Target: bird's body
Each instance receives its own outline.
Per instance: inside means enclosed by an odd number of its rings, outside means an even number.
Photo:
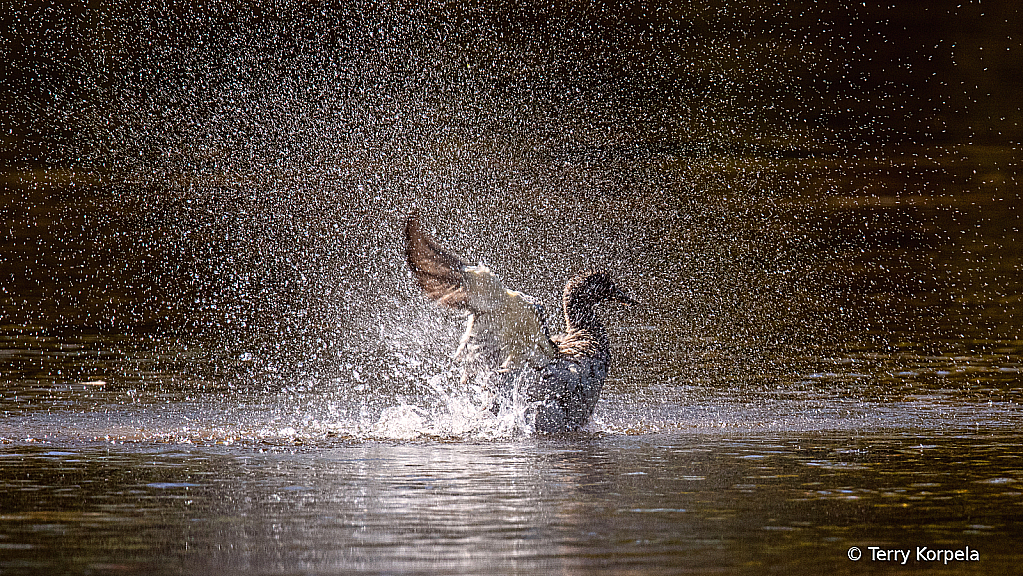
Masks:
[[[421,230],[414,217],[406,225],[406,257],[415,279],[430,298],[443,305],[468,312],[467,327],[454,357],[463,364],[463,378],[481,374],[492,383],[498,398],[510,396],[517,383],[524,390],[532,408],[534,429],[546,433],[576,430],[585,425],[592,415],[609,368],[611,354],[607,332],[594,314],[594,306],[606,300],[633,303],[604,273],[592,272],[575,276],[566,285],[563,296],[564,331],[551,337],[543,308],[527,295],[506,288],[486,266],[471,266],[445,249]]]

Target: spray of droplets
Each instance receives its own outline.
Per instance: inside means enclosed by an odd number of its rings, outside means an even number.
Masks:
[[[619,360],[611,387],[659,395],[674,384],[754,377],[769,368],[778,348],[820,340],[831,318],[814,316],[822,298],[816,239],[807,236],[800,211],[782,202],[800,176],[798,161],[833,148],[836,138],[826,125],[805,120],[822,97],[819,84],[793,81],[841,49],[821,39],[828,29],[800,27],[804,15],[786,9],[737,4],[632,7],[581,2],[497,5],[492,3],[330,4],[281,1],[272,3],[171,4],[147,1],[68,10],[78,34],[91,40],[55,71],[66,82],[51,106],[74,131],[50,143],[100,188],[109,281],[146,288],[147,298],[108,303],[105,314],[127,325],[150,326],[193,342],[183,369],[197,382],[288,395],[314,394],[354,421],[407,423],[421,417],[453,434],[476,425],[455,420],[478,409],[468,391],[453,390],[449,353],[457,339],[461,319],[426,302],[409,279],[401,253],[400,226],[414,208],[444,244],[499,271],[510,286],[537,295],[554,308],[564,280],[581,268],[604,267],[649,306],[631,316],[613,316]],[[827,171],[815,176],[827,195]]]

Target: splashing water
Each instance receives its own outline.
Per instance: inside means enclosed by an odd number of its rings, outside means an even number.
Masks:
[[[581,268],[606,267],[650,308],[608,317],[616,359],[593,430],[658,430],[695,423],[742,422],[813,428],[835,417],[827,403],[851,396],[852,422],[863,422],[864,398],[901,402],[910,395],[893,375],[913,372],[928,389],[944,390],[953,345],[932,335],[959,329],[943,319],[942,278],[929,255],[938,243],[934,203],[904,209],[899,198],[917,187],[915,169],[831,155],[845,143],[877,139],[885,127],[867,85],[853,83],[846,66],[823,66],[855,59],[856,35],[836,39],[831,22],[844,19],[843,7],[812,25],[788,8],[730,3],[711,7],[389,6],[358,2],[344,8],[283,1],[272,12],[243,2],[206,7],[146,2],[79,13],[65,7],[16,6],[17,26],[51,31],[31,46],[43,52],[62,42],[82,48],[45,64],[46,88],[24,98],[46,109],[26,119],[44,151],[33,161],[62,169],[24,187],[54,205],[52,238],[38,243],[5,310],[29,350],[74,346],[82,361],[26,359],[26,380],[41,372],[65,386],[102,380],[106,391],[134,404],[162,394],[201,405],[197,418],[215,421],[235,409],[217,407],[216,394],[255,395],[237,429],[256,436],[488,437],[530,433],[521,402],[493,414],[473,384],[459,388],[447,355],[457,341],[460,318],[421,299],[403,266],[399,229],[410,208],[418,207],[453,249],[498,271],[509,286],[537,296],[552,309],[564,281]],[[1004,378],[986,349],[1017,346],[1006,331],[964,354]],[[234,429],[210,424],[178,435],[228,437]],[[774,399],[798,398],[791,414],[771,417]],[[701,401],[726,406],[723,416],[686,409]],[[840,135],[829,120],[859,127]]]
[[[97,81],[97,97],[76,113],[88,128],[74,144],[103,187],[119,263],[137,276],[130,285],[146,285],[159,312],[140,305],[99,314],[130,324],[156,323],[198,336],[213,362],[191,366],[202,380],[232,380],[232,387],[256,389],[314,388],[342,404],[369,393],[368,414],[381,414],[374,430],[401,435],[412,429],[440,436],[490,428],[497,435],[524,428],[512,409],[506,419],[483,417],[472,392],[441,385],[455,320],[419,302],[402,266],[395,230],[411,206],[427,204],[442,223],[458,219],[468,224],[449,236],[472,257],[491,262],[517,285],[552,302],[568,273],[584,266],[629,263],[633,282],[657,282],[658,256],[651,219],[639,218],[622,230],[609,220],[622,203],[637,203],[658,220],[675,211],[686,220],[708,210],[685,198],[680,167],[650,172],[651,165],[695,159],[722,146],[692,120],[694,108],[725,100],[738,85],[733,77],[705,83],[719,98],[680,89],[689,101],[630,104],[621,97],[646,81],[644,71],[624,66],[628,55],[615,55],[622,34],[644,33],[580,20],[566,29],[508,30],[501,11],[461,15],[424,9],[405,11],[365,6],[350,12],[285,3],[277,16],[247,7],[169,10],[144,5],[94,24],[104,32],[89,71]],[[646,132],[636,119],[665,104],[686,114],[660,114],[674,123],[671,141]],[[690,64],[675,73],[717,78],[726,61],[740,56],[713,49],[704,71]],[[547,44],[508,43],[508,35],[550,38]],[[722,121],[738,131],[734,107]],[[353,391],[355,398],[341,399],[331,388]],[[645,262],[630,258],[640,240]],[[622,72],[635,78],[632,86],[621,85]],[[712,118],[720,112],[709,108],[697,114]],[[524,237],[531,248],[517,255]]]

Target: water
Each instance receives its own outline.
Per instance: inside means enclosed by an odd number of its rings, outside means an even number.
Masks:
[[[0,573],[708,573],[933,571],[940,573],[1013,573],[1020,562],[1021,436],[1020,238],[1018,9],[1007,3],[869,6],[819,3],[812,11],[731,3],[624,10],[613,7],[300,6],[284,1],[272,15],[244,6],[49,7],[17,2],[10,38],[16,73],[7,93],[0,254]],[[576,436],[541,437],[484,411],[450,365],[462,318],[425,302],[404,267],[400,230],[414,206],[438,239],[554,308],[566,277],[585,267],[605,267],[644,307],[605,312],[616,359],[591,426]],[[879,556],[881,550],[910,550],[905,566]],[[964,561],[927,556],[934,550],[963,550]]]
[[[889,568],[870,558],[870,546],[914,551],[905,569],[958,573],[1012,573],[1018,553],[1017,509],[1020,499],[1016,434],[928,436],[833,433],[717,433],[705,430],[694,433],[623,435],[486,443],[320,441],[286,449],[265,444],[235,447],[142,443],[4,446],[4,572],[239,573],[476,573],[482,569],[496,573],[655,573],[872,572]],[[917,558],[917,547],[935,550],[967,548],[979,552],[979,560],[945,562]],[[869,555],[855,563],[846,558],[853,545]]]

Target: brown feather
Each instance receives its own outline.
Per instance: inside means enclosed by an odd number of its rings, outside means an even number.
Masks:
[[[466,266],[465,262],[457,256],[447,251],[422,230],[417,219],[413,216],[407,222],[405,228],[407,261],[416,281],[429,298],[443,305],[457,309],[468,309],[468,300],[461,273]]]
[[[572,330],[556,335],[551,338],[561,356],[576,357],[590,356],[596,353],[598,346],[598,342],[594,336],[585,330]]]

